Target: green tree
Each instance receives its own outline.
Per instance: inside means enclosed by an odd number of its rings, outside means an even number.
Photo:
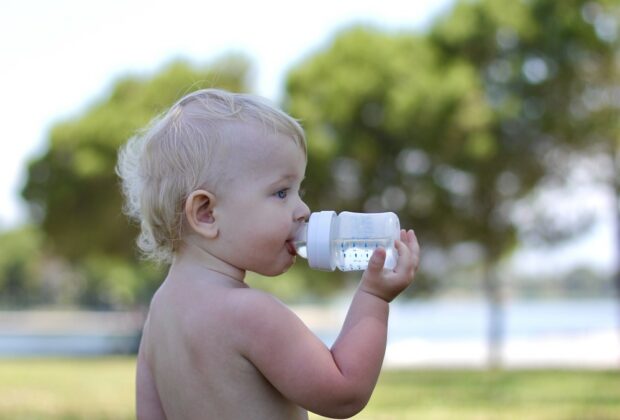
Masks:
[[[607,171],[598,175],[614,190],[617,199],[620,195],[618,171],[620,136],[618,92],[620,85],[617,60],[619,49],[620,6],[614,1],[596,1],[574,0],[558,2],[551,0],[534,0],[526,2],[496,1],[459,2],[452,12],[436,24],[430,35],[431,42],[437,47],[446,63],[467,62],[477,67],[487,100],[493,111],[492,134],[496,144],[523,155],[523,160],[515,159],[516,167],[500,160],[504,172],[491,171],[487,173],[492,182],[496,182],[500,191],[524,185],[563,185],[576,161],[576,157],[599,155],[606,156]],[[525,226],[527,234],[545,242],[564,239],[581,230],[588,221],[588,217],[571,225],[563,224],[543,213],[536,224]],[[501,338],[501,298],[497,280],[489,275],[485,283],[494,316],[489,332],[493,345],[492,359],[497,359]],[[493,205],[506,206],[506,200],[498,196]],[[620,291],[620,269],[616,280]],[[496,259],[492,254],[489,263]],[[512,200],[519,197],[504,197]]]
[[[41,264],[43,252],[42,248],[43,238],[41,232],[32,226],[24,226],[14,230],[3,232],[0,236],[0,305],[4,307],[18,307],[26,305],[39,303],[46,300],[46,293],[45,286],[42,281]]]
[[[485,266],[484,285],[490,305],[490,364],[499,364],[503,325],[501,292],[497,274],[498,262],[515,248],[522,225],[513,217],[515,205],[527,197],[551,175],[559,173],[554,156],[583,145],[581,134],[602,120],[594,115],[576,115],[566,94],[575,90],[582,95],[587,83],[578,79],[586,65],[580,58],[589,57],[600,65],[614,63],[614,49],[587,16],[594,3],[596,12],[608,17],[602,4],[580,1],[555,2],[548,0],[522,2],[486,1],[458,3],[455,9],[436,23],[428,35],[389,33],[369,28],[354,28],[339,34],[328,48],[308,58],[290,73],[287,84],[287,107],[305,124],[310,140],[308,177],[318,181],[308,185],[308,201],[315,207],[368,211],[397,210],[404,226],[414,226],[425,249],[446,252],[459,244],[468,243],[473,256]],[[530,230],[549,240],[565,239],[578,226],[558,226],[543,218],[544,223],[533,225]],[[597,69],[590,79],[609,87],[613,78],[597,76],[614,72],[611,68]],[[605,139],[617,139],[617,120],[604,119]],[[441,274],[448,260],[437,260],[435,266],[422,263],[429,276]]]
[[[215,86],[234,91],[247,91],[249,63],[244,57],[230,55],[201,68],[182,61],[173,62],[152,77],[129,76],[116,81],[109,95],[94,103],[81,115],[56,124],[50,131],[48,150],[29,164],[27,183],[22,193],[29,204],[33,217],[44,233],[46,245],[52,253],[70,261],[85,282],[81,302],[102,305],[129,304],[139,297],[148,299],[156,281],[139,281],[144,277],[153,279],[152,270],[144,267],[135,270],[130,268],[137,256],[135,244],[137,226],[132,225],[122,213],[122,199],[115,169],[118,148],[137,130],[187,92],[198,88]]]
[[[312,208],[332,208],[336,210],[378,211],[393,210],[398,212],[403,226],[414,226],[427,247],[443,248],[472,236],[466,232],[475,230],[470,215],[457,209],[468,205],[472,179],[468,173],[442,161],[441,152],[457,160],[464,148],[469,155],[486,155],[490,144],[486,126],[490,118],[474,68],[468,65],[444,66],[437,53],[422,35],[384,33],[374,29],[360,27],[341,33],[327,50],[314,55],[291,72],[288,79],[286,104],[290,112],[302,120],[309,136],[309,152],[307,198]]]

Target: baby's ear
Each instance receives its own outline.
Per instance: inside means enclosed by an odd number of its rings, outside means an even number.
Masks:
[[[211,239],[217,237],[218,231],[217,224],[213,215],[213,209],[215,202],[215,195],[205,190],[196,190],[189,195],[185,203],[185,215],[188,223],[193,230],[206,238]]]

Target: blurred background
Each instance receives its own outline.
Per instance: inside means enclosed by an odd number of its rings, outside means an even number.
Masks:
[[[413,287],[393,304],[386,361],[377,399],[371,400],[369,418],[405,418],[421,413],[410,395],[418,395],[438,418],[469,418],[464,406],[490,404],[508,418],[619,418],[620,316],[620,4],[613,0],[346,1],[303,4],[271,0],[248,4],[178,1],[173,4],[138,0],[105,2],[6,0],[0,6],[2,77],[0,81],[3,136],[0,168],[0,418],[132,418],[134,356],[150,298],[165,274],[165,268],[140,261],[135,245],[136,228],[123,215],[118,180],[114,171],[117,150],[134,132],[184,94],[207,86],[264,95],[303,123],[309,141],[305,199],[313,210],[395,211],[403,226],[415,229],[423,249],[421,270]],[[313,272],[300,260],[290,272],[275,279],[249,275],[248,283],[271,292],[289,304],[328,345],[335,339],[359,274]],[[454,390],[455,399],[440,397],[423,386],[439,381]],[[474,383],[486,390],[476,397],[467,394]],[[470,418],[501,418],[478,410]],[[608,393],[592,396],[592,384]],[[533,387],[533,379],[555,385]],[[413,407],[393,412],[407,400]],[[75,391],[88,395],[76,403]]]

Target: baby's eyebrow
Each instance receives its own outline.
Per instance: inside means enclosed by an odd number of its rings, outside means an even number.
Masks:
[[[305,180],[305,176],[303,176],[300,180],[297,175],[291,174],[286,174],[279,177],[273,182],[270,185],[275,186],[283,182],[294,182],[299,180],[300,184],[301,183]]]

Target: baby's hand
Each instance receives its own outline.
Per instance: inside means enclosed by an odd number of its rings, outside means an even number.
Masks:
[[[376,296],[388,302],[392,300],[406,288],[410,285],[419,266],[420,255],[420,248],[413,230],[406,231],[402,229],[400,233],[401,240],[395,240],[395,246],[398,252],[398,259],[397,266],[392,270],[384,270],[383,267],[386,257],[386,253],[385,249],[381,248],[376,249],[370,259],[367,269],[363,274],[360,286],[361,290]]]

